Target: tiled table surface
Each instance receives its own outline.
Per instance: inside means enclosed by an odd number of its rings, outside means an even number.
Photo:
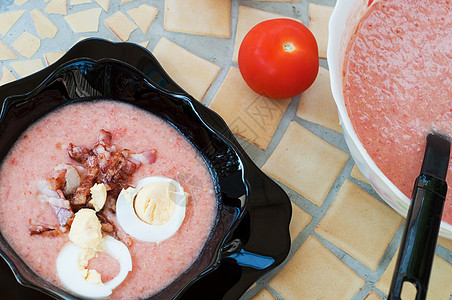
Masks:
[[[292,202],[293,214],[290,228],[292,247],[288,258],[283,265],[263,277],[244,294],[243,299],[384,299],[388,290],[404,220],[385,204],[365,181],[350,156],[342,135],[329,85],[328,65],[325,58],[327,25],[335,0],[283,1],[194,0],[186,2],[181,0],[151,1],[129,0],[3,0],[0,10],[0,84],[32,73],[55,61],[76,42],[85,37],[100,37],[114,41],[125,40],[140,44],[153,52],[173,79],[197,99],[219,113],[238,137],[245,150],[262,170],[277,181],[288,194]],[[258,96],[247,87],[240,75],[236,61],[238,45],[246,32],[259,21],[281,16],[298,19],[313,31],[319,44],[320,66],[319,76],[313,86],[300,96],[280,101],[271,100]],[[431,279],[429,299],[452,299],[452,242],[440,238]],[[76,14],[91,14],[83,24],[77,24]]]

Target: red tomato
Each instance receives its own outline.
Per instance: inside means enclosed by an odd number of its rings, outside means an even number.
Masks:
[[[277,99],[281,99],[293,97],[305,91],[314,81],[317,75],[319,67],[318,47],[315,39],[312,33],[302,23],[289,19],[274,19],[259,23],[249,31],[243,40],[239,50],[238,59],[238,64],[242,76],[249,86],[252,89],[257,93],[270,98]]]

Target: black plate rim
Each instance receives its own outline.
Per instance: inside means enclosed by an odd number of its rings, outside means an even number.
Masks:
[[[2,111],[4,106],[8,101],[9,96],[25,96],[30,95],[46,86],[51,82],[54,75],[66,67],[74,63],[85,60],[97,62],[114,62],[126,65],[143,76],[149,84],[158,89],[173,96],[185,98],[190,103],[192,108],[207,127],[218,135],[227,143],[232,146],[237,153],[242,158],[243,168],[242,179],[248,187],[249,183],[245,174],[248,169],[252,168],[257,169],[255,165],[247,155],[229,130],[220,132],[205,122],[197,109],[202,105],[185,92],[166,74],[161,66],[155,58],[145,49],[140,46],[129,43],[114,43],[98,39],[88,39],[78,43],[72,48],[59,60],[55,64],[27,77],[10,84],[0,87],[0,101],[2,101]],[[148,60],[160,71],[162,77],[166,79],[171,89],[167,89],[163,86],[157,84],[150,79],[144,72],[125,59],[124,60],[114,57],[91,58],[84,56],[77,57],[77,52],[81,49],[85,50],[93,47],[93,43],[97,46],[101,45],[103,49],[107,49],[111,47],[133,49],[138,55],[147,55]],[[287,196],[276,183],[268,179],[266,175],[259,170],[259,175],[268,181],[273,183],[272,188],[279,189],[285,199],[282,201],[282,205],[286,204],[288,213],[286,219],[280,223],[285,223],[285,231],[282,233],[288,242],[281,244],[281,255],[272,265],[259,273],[255,279],[259,278],[264,274],[278,266],[286,257],[290,249],[290,240],[288,226],[290,221],[291,213],[290,201]],[[23,285],[42,291],[42,288],[36,286],[21,276],[21,275],[8,259],[5,259],[12,270],[17,280]],[[198,276],[205,276],[214,271],[224,257],[221,257],[221,251],[219,251],[217,257],[217,262],[210,268],[206,270]],[[21,85],[22,94],[8,94],[8,89],[12,86],[16,86]],[[244,212],[242,214],[232,230],[222,239],[221,246],[232,234],[236,227],[239,226]],[[203,106],[214,117],[227,128],[226,123],[214,112]],[[24,91],[23,87],[28,86],[33,86],[36,82],[40,83],[31,90]],[[244,293],[251,283],[242,286],[240,293]],[[55,297],[59,295],[48,291],[43,291]],[[6,97],[2,97],[6,92]]]

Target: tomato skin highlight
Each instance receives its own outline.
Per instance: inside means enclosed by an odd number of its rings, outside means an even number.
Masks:
[[[242,76],[251,89],[257,93],[266,97],[274,99],[281,99],[294,97],[307,89],[314,81],[317,75],[319,67],[318,46],[313,34],[302,23],[289,19],[274,19],[259,23],[249,31],[243,40],[239,50],[238,59],[238,64]]]

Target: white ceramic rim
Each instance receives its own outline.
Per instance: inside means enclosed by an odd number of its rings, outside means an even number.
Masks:
[[[328,28],[329,36],[328,36],[327,59],[330,72],[330,78],[332,94],[338,109],[339,118],[344,134],[349,136],[354,145],[349,145],[349,139],[345,139],[349,148],[355,146],[358,152],[373,173],[380,179],[386,187],[400,199],[396,200],[403,202],[408,208],[411,200],[406,196],[384,175],[371,158],[363,146],[354,129],[346,109],[343,97],[342,82],[342,62],[340,59],[341,48],[344,37],[347,20],[351,13],[359,13],[361,18],[365,11],[353,11],[353,5],[360,1],[363,5],[367,6],[367,0],[337,0],[336,4],[329,21]],[[441,221],[440,237],[441,236],[452,240],[452,225]],[[395,210],[405,218],[407,214],[407,210],[393,206],[389,200],[385,196],[379,193],[380,197]],[[368,179],[367,173],[363,175]],[[378,193],[378,190],[371,184]],[[353,24],[355,29],[357,24]],[[352,156],[354,152],[350,151]]]

